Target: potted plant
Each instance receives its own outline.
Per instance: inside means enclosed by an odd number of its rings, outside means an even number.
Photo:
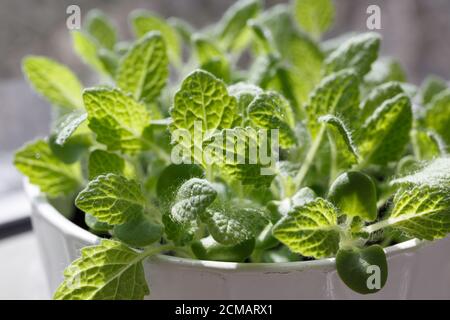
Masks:
[[[430,284],[441,294],[448,294],[447,281],[423,279],[423,267],[437,259],[448,266],[450,257],[442,250],[446,240],[422,248],[426,241],[444,238],[450,231],[450,160],[447,156],[450,92],[443,80],[431,77],[419,88],[407,83],[400,65],[391,58],[378,57],[380,35],[367,33],[325,41],[319,40],[333,20],[334,9],[331,1],[298,1],[264,10],[260,0],[243,0],[232,6],[218,23],[199,31],[179,19],[165,20],[150,12],[137,11],[130,14],[130,24],[137,38],[132,42],[118,42],[112,23],[99,11],[89,12],[81,31],[72,32],[75,51],[102,76],[98,86],[86,89],[68,68],[48,58],[31,56],[24,59],[23,70],[32,87],[55,107],[55,117],[50,137],[30,143],[16,153],[14,164],[37,188],[27,185],[33,206],[33,224],[39,239],[55,299],[140,299],[147,297],[158,298],[356,298],[365,295],[386,298],[419,297]],[[434,270],[434,277],[443,276],[443,268]]]

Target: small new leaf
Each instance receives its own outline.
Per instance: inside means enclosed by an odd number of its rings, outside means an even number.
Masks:
[[[72,36],[73,46],[75,51],[84,63],[88,65],[98,72],[105,75],[109,75],[109,72],[100,58],[98,54],[99,48],[97,43],[90,35],[86,34],[81,31],[72,31]]]
[[[117,74],[117,85],[123,90],[132,94],[137,101],[141,100],[149,103],[153,101],[159,96],[167,81],[168,75],[168,63],[165,45],[160,33],[155,32],[151,32],[137,42],[127,53],[121,60],[119,66]]]
[[[131,249],[119,242],[105,239],[98,245],[86,247],[81,250],[81,257],[68,266],[64,273],[65,279],[55,292],[54,299],[59,300],[125,300],[142,299],[150,293],[145,277],[142,261],[146,256]]]
[[[101,175],[89,182],[85,189],[80,192],[75,201],[76,206],[83,211],[95,217],[98,221],[107,223],[110,225],[115,225],[124,223],[139,214],[142,214],[145,206],[145,199],[140,186],[136,181],[128,179],[120,175],[110,173],[106,175]]]
[[[280,241],[289,247],[290,250],[305,256],[311,256],[317,258],[322,258],[332,256],[338,251],[340,237],[339,228],[337,224],[337,212],[333,205],[329,202],[318,197],[316,200],[309,202],[303,206],[296,207],[291,210],[288,215],[284,217],[274,226],[273,235]]]
[[[143,131],[150,123],[150,116],[144,105],[137,102],[130,96],[117,89],[94,88],[85,90],[83,97],[86,109],[88,113],[89,128],[97,134],[97,141],[106,145],[109,150],[118,150],[127,153],[133,154],[139,151],[145,147],[145,141],[142,137]]]
[[[68,165],[63,162],[52,153],[48,143],[42,140],[37,141],[27,145],[15,154],[14,164],[21,173],[28,177],[31,183],[39,186],[41,191],[51,196],[58,196],[64,194],[66,195],[77,190],[81,182],[81,174],[79,164]]]
[[[105,14],[99,10],[94,9],[89,12],[86,18],[85,25],[86,31],[97,41],[99,45],[109,50],[113,50],[117,40],[117,37],[115,29],[113,25]]]
[[[23,72],[34,89],[37,92],[45,98],[52,104],[59,107],[72,109],[83,108],[82,95],[82,85],[75,75],[65,66],[45,57],[29,56],[23,60]]]
[[[59,145],[64,145],[65,143],[74,133],[87,118],[87,114],[85,112],[75,111],[66,116],[62,122],[58,126],[56,134],[56,138],[55,142]]]

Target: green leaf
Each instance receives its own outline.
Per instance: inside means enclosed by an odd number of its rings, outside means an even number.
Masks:
[[[172,132],[177,129],[183,129],[188,130],[192,137],[194,135],[194,126],[195,122],[200,122],[202,133],[204,134],[217,129],[230,128],[236,115],[237,103],[235,98],[229,95],[225,83],[218,79],[208,72],[200,70],[196,70],[189,75],[183,82],[179,91],[175,94],[174,105],[170,110],[173,122],[170,128]]]
[[[296,0],[294,3],[294,11],[295,17],[297,21],[301,28],[312,35],[316,38],[320,38],[321,34],[328,30],[328,29],[332,24],[334,20],[335,11],[334,6],[332,0]]]
[[[89,128],[97,134],[97,141],[106,145],[110,151],[118,150],[127,153],[134,154],[145,147],[145,142],[142,137],[143,131],[150,123],[150,116],[144,105],[137,102],[131,97],[117,89],[97,88],[85,90],[83,97],[86,109],[88,113]]]
[[[335,163],[336,169],[343,169],[351,167],[354,164],[358,163],[359,159],[359,155],[353,139],[352,135],[350,131],[347,127],[342,120],[337,117],[330,115],[324,115],[317,120],[322,123],[326,123],[332,147],[332,151],[334,155],[335,159]]]
[[[195,50],[200,66],[200,68],[213,74],[220,79],[226,82],[230,82],[230,65],[227,57],[224,52],[211,41],[206,38],[199,35],[195,35],[193,41],[194,46]]]
[[[376,187],[370,176],[358,171],[350,171],[344,173],[337,177],[330,187],[328,198],[342,213],[350,217],[359,217],[367,221],[374,221],[377,217],[377,196]]]
[[[115,29],[113,25],[105,14],[99,10],[95,9],[89,11],[86,18],[85,24],[85,28],[88,33],[98,42],[98,44],[107,49],[113,50],[116,43],[117,37]]]
[[[59,145],[63,146],[66,142],[82,124],[86,121],[87,117],[87,113],[80,111],[74,111],[66,116],[61,122],[58,126],[56,133],[56,138],[55,142]]]
[[[130,23],[133,29],[134,33],[137,38],[141,38],[149,32],[152,31],[159,31],[166,44],[170,61],[177,66],[181,63],[181,46],[180,39],[175,29],[168,23],[162,18],[151,12],[143,10],[138,10],[130,13]]]
[[[382,57],[373,63],[371,71],[364,77],[364,81],[366,85],[373,86],[380,85],[384,83],[392,81],[401,82],[406,82],[406,76],[405,72],[399,62],[391,58],[387,57]]]
[[[253,239],[247,240],[243,242],[236,245],[225,245],[221,244],[216,241],[210,236],[207,237],[192,243],[191,248],[192,251],[197,258],[201,260],[209,260],[227,262],[242,262],[251,255],[255,247],[255,240]]]
[[[79,193],[75,201],[76,206],[80,209],[98,219],[98,221],[107,223],[113,225],[122,224],[140,214],[142,214],[145,206],[145,199],[140,186],[136,181],[128,179],[120,175],[109,173],[111,174],[97,176],[94,180],[90,181],[86,188]]]
[[[228,50],[238,51],[244,48],[248,42],[251,33],[247,26],[247,22],[251,19],[256,17],[259,13],[261,11],[262,5],[260,0],[241,0],[234,3],[225,13],[222,19],[219,23],[219,37],[224,47]]]
[[[216,242],[226,245],[233,245],[241,243],[246,240],[254,239],[264,228],[269,223],[262,210],[254,208],[247,208],[235,207],[227,205],[218,205],[206,210],[201,216],[202,221],[208,226],[208,230]]]
[[[365,33],[351,38],[340,46],[326,58],[324,68],[326,74],[328,74],[349,68],[353,69],[359,77],[362,77],[370,71],[372,63],[377,59],[380,42],[380,36],[375,33]]]
[[[127,244],[131,246],[138,247],[145,247],[161,239],[163,232],[163,228],[161,224],[158,224],[151,220],[149,216],[145,214],[141,214],[129,220],[123,224],[117,225],[114,227],[113,232],[114,237]]]
[[[447,146],[441,137],[437,134],[435,132],[415,129],[411,132],[412,140],[414,148],[414,153],[418,160],[431,160],[441,155],[445,155]]]
[[[119,156],[113,153],[98,149],[90,153],[88,162],[89,180],[91,180],[101,175],[105,175],[109,173],[113,173],[119,175],[125,175],[125,160]]]
[[[262,89],[252,84],[241,82],[228,86],[228,91],[230,95],[235,97],[237,101],[237,111],[238,113],[234,123],[233,127],[243,125],[247,117],[247,113],[248,107],[257,95],[263,93]]]
[[[450,146],[450,89],[447,89],[436,95],[431,101],[428,105],[426,109],[424,122],[426,127],[435,131],[443,138],[446,144]]]
[[[358,113],[359,97],[359,82],[355,73],[349,70],[345,70],[328,76],[322,80],[311,94],[308,102],[305,108],[308,116],[308,126],[311,134],[314,138],[318,134],[321,124],[317,121],[320,116],[331,115],[340,115],[345,122],[353,123]]]
[[[65,279],[55,292],[54,299],[59,300],[123,300],[142,299],[150,293],[145,277],[142,261],[146,256],[127,247],[119,242],[105,239],[98,245],[86,247],[81,250],[81,257],[73,262],[64,272]]]
[[[363,123],[374,113],[376,109],[382,105],[386,100],[393,98],[399,94],[404,93],[403,89],[398,83],[394,82],[388,82],[374,88],[368,95],[361,104],[361,108],[360,121]]]
[[[294,252],[299,253],[305,256],[311,256],[317,258],[322,258],[335,255],[339,248],[340,231],[337,222],[337,211],[331,203],[323,199],[319,198],[302,206],[296,207],[290,211],[288,216],[283,217],[274,227],[273,233],[276,238],[287,246]]]
[[[346,249],[340,249],[337,254],[336,259],[336,265],[339,276],[346,285],[353,290],[361,294],[368,294],[377,292],[384,287],[388,277],[388,266],[386,256],[383,250],[383,248],[378,245],[373,245],[369,247],[361,249],[356,248]]]
[[[290,105],[282,96],[275,92],[260,93],[250,104],[248,107],[248,117],[251,123],[254,127],[268,130],[275,129],[279,129],[280,147],[289,148],[296,144],[296,139],[294,131],[295,123],[294,115]]]
[[[207,180],[195,178],[193,178],[183,183],[177,193],[176,199],[169,213],[165,215],[163,221],[166,227],[166,232],[169,239],[183,245],[193,240],[195,234],[198,230],[198,224],[197,219],[215,199],[217,195],[216,191],[213,187]]]
[[[52,153],[48,144],[44,140],[39,140],[25,146],[16,153],[14,159],[14,164],[21,173],[28,177],[31,183],[37,185],[41,191],[51,196],[67,195],[75,191],[81,185],[81,176],[79,164],[70,165],[66,164],[60,160]]]
[[[419,170],[413,174],[402,177],[396,179],[391,182],[392,185],[401,185],[420,186],[439,187],[443,187],[445,188],[450,187],[450,157],[444,157],[442,158],[438,158],[428,163],[423,167]]]
[[[82,60],[85,63],[98,72],[105,75],[109,75],[109,72],[100,59],[98,55],[99,50],[98,45],[94,39],[90,36],[80,31],[71,31],[72,36],[73,46],[75,51]]]
[[[74,109],[79,108],[83,108],[82,95],[82,85],[75,75],[65,66],[45,57],[33,56],[28,56],[23,61],[23,71],[29,82],[31,84],[35,91],[45,98],[52,104],[64,108]]]
[[[432,75],[427,77],[421,85],[419,94],[422,105],[425,105],[432,101],[434,97],[443,91],[448,88],[448,86],[445,80],[437,76]]]
[[[121,59],[117,74],[117,85],[123,90],[132,94],[136,100],[141,100],[149,103],[155,100],[160,95],[161,91],[165,86],[168,78],[168,63],[164,41],[159,33],[151,32],[136,42],[133,46]]]
[[[444,238],[450,233],[450,194],[448,189],[443,189],[436,187],[419,186],[409,190],[400,191],[395,197],[393,210],[390,216],[385,223],[392,228],[405,232],[407,235],[421,239],[432,240]]]
[[[360,130],[357,141],[358,149],[365,165],[370,163],[374,164],[385,165],[389,162],[397,160],[401,157],[410,138],[409,134],[412,126],[412,113],[410,100],[405,94],[400,94],[393,98],[385,101],[366,121]]]
[[[260,132],[255,129],[247,127],[245,128],[237,127],[233,129],[225,129],[213,135],[209,140],[205,141],[203,151],[204,162],[218,166],[223,173],[232,180],[241,182],[244,185],[248,185],[266,187],[270,185],[274,177],[274,173],[271,167],[274,163],[274,153],[273,155],[271,136],[267,136],[265,131]]]

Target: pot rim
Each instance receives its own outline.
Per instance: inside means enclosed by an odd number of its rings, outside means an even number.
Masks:
[[[177,264],[187,268],[197,268],[210,269],[223,272],[240,272],[245,271],[250,272],[255,271],[269,273],[281,273],[293,271],[297,271],[317,269],[323,269],[323,271],[335,270],[335,258],[329,258],[317,260],[276,263],[246,263],[199,260],[187,258],[183,258],[159,254],[150,258],[153,261],[168,264]],[[54,227],[60,230],[65,234],[94,245],[99,243],[101,238],[80,227],[65,217],[49,203],[45,195],[41,193],[38,187],[31,185],[25,178],[24,185],[25,191],[32,204],[43,218]],[[412,239],[386,248],[384,250],[388,258],[403,253],[412,252],[430,242],[416,239]]]

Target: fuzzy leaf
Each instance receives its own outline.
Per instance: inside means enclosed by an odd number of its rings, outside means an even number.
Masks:
[[[354,72],[347,70],[345,70],[331,75],[323,79],[311,94],[306,109],[308,120],[308,126],[313,137],[315,137],[319,131],[320,125],[317,120],[320,116],[331,115],[340,115],[344,120],[351,123],[354,121],[358,111],[359,99],[359,82]]]
[[[98,245],[86,247],[81,250],[81,257],[68,266],[64,273],[65,279],[55,292],[54,299],[59,300],[125,300],[142,299],[150,293],[145,277],[142,261],[146,256],[131,249],[119,242],[105,239]]]
[[[296,144],[296,139],[294,131],[295,122],[294,115],[288,101],[287,101],[280,95],[274,92],[260,93],[250,104],[248,107],[248,115],[250,122],[254,127],[268,130],[275,129],[279,129],[280,145],[281,147],[288,148]]]
[[[132,26],[134,33],[137,38],[141,38],[149,32],[152,31],[159,31],[167,47],[169,57],[170,61],[176,65],[179,65],[181,61],[181,42],[179,37],[175,29],[168,23],[165,20],[151,12],[143,10],[138,10],[131,13],[130,18],[130,22]]]
[[[164,222],[169,239],[173,240],[182,245],[193,240],[194,236],[198,229],[197,219],[215,199],[217,195],[217,192],[207,180],[197,178],[193,178],[183,183],[183,184],[178,191],[175,202],[170,211],[165,217]]]
[[[370,87],[376,86],[388,82],[406,82],[406,76],[405,72],[399,62],[391,58],[387,57],[383,57],[373,62],[371,70],[364,78],[364,83]]]
[[[224,206],[217,206],[207,209],[202,216],[202,221],[208,226],[208,230],[214,239],[218,242],[225,245],[235,245],[241,243],[246,240],[254,239],[265,227],[269,222],[266,218],[261,210],[253,208],[244,208]]]
[[[413,174],[402,177],[396,179],[391,182],[392,185],[404,185],[421,186],[438,187],[440,186],[445,188],[450,186],[450,157],[445,157],[436,159],[430,162],[425,166],[421,169]]]
[[[374,113],[376,109],[382,105],[384,101],[393,98],[399,94],[404,93],[403,89],[398,83],[394,82],[388,82],[376,87],[371,91],[367,97],[361,104],[361,110],[360,121],[364,123],[364,121]]]
[[[353,69],[359,77],[362,77],[370,71],[372,63],[377,59],[380,42],[380,36],[375,33],[365,33],[351,38],[345,42],[329,55],[325,61],[325,72],[328,74],[349,68]]]
[[[97,176],[94,180],[90,181],[86,188],[80,192],[75,201],[77,207],[87,213],[95,217],[98,221],[107,223],[111,225],[121,224],[129,220],[138,215],[143,213],[145,203],[145,199],[140,186],[136,181],[128,179],[120,175],[109,173],[111,174]]]
[[[149,103],[153,101],[160,95],[161,91],[165,86],[168,78],[168,63],[164,41],[159,33],[151,32],[136,42],[133,46],[122,59],[119,66],[117,74],[117,85],[126,92],[130,92],[137,101],[141,100]]]
[[[142,149],[146,145],[141,135],[150,122],[150,116],[144,105],[138,103],[131,97],[116,89],[94,88],[85,90],[83,96],[86,109],[88,113],[89,128],[97,134],[97,141],[106,145],[109,150],[119,150],[123,152],[133,154]]]
[[[75,111],[67,115],[62,122],[58,125],[55,142],[59,145],[64,145],[65,143],[74,133],[80,126],[81,124],[85,122],[87,118],[87,113],[79,111]]]
[[[323,258],[335,255],[339,248],[339,241],[340,237],[339,230],[337,223],[337,214],[336,210],[332,204],[324,199],[319,198],[302,206],[293,208],[288,215],[284,217],[274,226],[273,233],[276,238],[283,243],[288,246],[291,251],[307,256],[311,256],[317,258]]]
[[[434,97],[443,91],[448,88],[448,86],[445,80],[439,77],[432,75],[427,77],[421,85],[419,94],[422,105],[425,105],[432,101]]]
[[[23,72],[34,89],[37,92],[52,104],[59,107],[72,109],[79,108],[83,108],[82,95],[82,85],[75,75],[65,66],[47,58],[36,56],[29,56],[23,60]]]
[[[394,198],[394,207],[392,213],[387,221],[390,226],[406,233],[412,237],[416,237],[420,239],[433,240],[446,237],[450,231],[450,194],[448,190],[430,187],[419,186],[410,190],[402,191]]]
[[[27,145],[15,153],[14,164],[21,173],[28,177],[31,183],[39,186],[41,191],[51,196],[58,196],[64,194],[66,195],[75,191],[80,186],[81,180],[81,176],[79,164],[68,165],[63,162],[52,153],[48,143],[42,140],[37,141]]]
[[[388,162],[397,160],[402,155],[407,144],[410,138],[409,134],[412,126],[412,113],[410,100],[406,95],[402,94],[384,102],[366,121],[360,130],[357,142],[359,152],[365,164],[371,163],[385,166]]]
[[[327,31],[330,26],[334,20],[334,16],[335,12],[334,7],[332,0],[296,0],[294,3],[295,17],[298,23],[302,29],[311,34],[315,37],[319,38],[323,32]]]
[[[319,118],[319,122],[327,123],[327,127],[334,150],[336,154],[336,164],[341,168],[347,168],[354,164],[358,163],[359,156],[355,145],[351,133],[342,120],[337,117],[329,115],[326,115]]]

